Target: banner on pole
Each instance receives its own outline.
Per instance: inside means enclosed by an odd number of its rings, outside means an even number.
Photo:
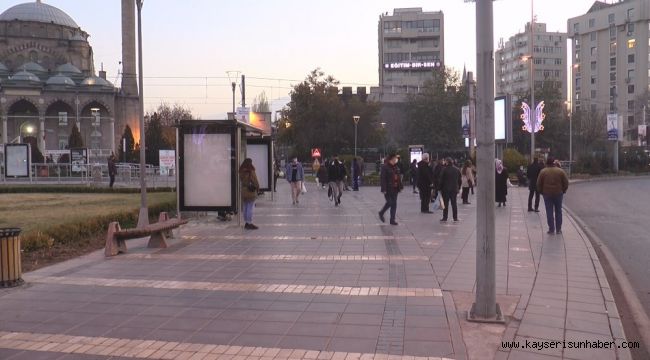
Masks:
[[[468,106],[463,106],[462,109],[461,123],[463,134],[463,138],[467,138],[466,139],[470,137],[470,107]]]
[[[611,141],[617,141],[619,140],[618,119],[618,114],[608,114],[607,117],[607,139]]]
[[[646,146],[647,144],[647,125],[639,125],[638,128],[638,145],[641,146]]]

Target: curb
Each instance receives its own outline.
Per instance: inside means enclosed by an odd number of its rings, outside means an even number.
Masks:
[[[573,179],[569,178],[570,183],[596,182],[608,181],[623,180],[630,180],[644,178],[650,178],[650,174],[643,173],[645,174],[634,175],[614,176],[609,176],[597,177],[581,179]]]
[[[597,254],[603,257],[600,261],[605,263],[609,266],[612,276],[621,290],[621,294],[632,316],[632,322],[639,333],[640,339],[647,351],[650,350],[650,319],[646,313],[633,287],[619,263],[609,249],[603,242],[584,222],[581,218],[565,206],[563,208],[587,236],[593,247]]]

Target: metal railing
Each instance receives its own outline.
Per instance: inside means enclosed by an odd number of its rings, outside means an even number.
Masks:
[[[110,180],[108,172],[108,165],[97,163],[93,164],[47,163],[36,163],[30,165],[31,177],[5,177],[4,165],[0,163],[0,177],[5,184],[77,184],[92,186],[108,186]],[[139,187],[140,164],[120,163],[115,166],[117,166],[117,174],[115,178],[115,187]],[[162,174],[159,166],[147,165],[145,169],[147,186],[155,188],[160,187],[175,187],[176,178],[173,169],[166,174]]]

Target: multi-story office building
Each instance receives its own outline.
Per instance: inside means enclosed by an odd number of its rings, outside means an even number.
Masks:
[[[595,2],[586,14],[568,20],[568,29],[572,44],[572,106],[575,111],[584,110],[603,113],[616,113],[623,118],[622,128],[625,146],[636,142],[638,125],[644,124],[645,107],[648,103],[648,97],[650,70],[649,33],[650,21],[650,0],[624,0],[615,3]]]
[[[379,88],[370,89],[374,98],[383,102],[402,102],[406,100],[406,94],[418,92],[423,83],[432,77],[432,71],[437,67],[441,67],[444,63],[444,16],[442,12],[425,12],[420,8],[394,9],[392,16],[387,13],[380,15],[378,30],[379,62]]]
[[[505,44],[502,40],[495,55],[495,83],[497,96],[502,96],[508,94],[519,96],[529,92],[531,87],[531,74],[529,61],[533,61],[534,83],[536,89],[541,87],[545,81],[550,81],[561,90],[563,99],[567,99],[567,66],[566,62],[567,54],[567,34],[558,32],[548,32],[544,23],[534,23],[533,32],[533,41],[531,45],[531,24],[527,23],[524,32],[513,35]]]

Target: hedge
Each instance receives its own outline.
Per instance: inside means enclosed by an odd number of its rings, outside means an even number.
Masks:
[[[116,193],[121,194],[140,193],[140,188],[113,188],[99,187],[77,186],[72,186],[62,185],[58,186],[54,185],[47,185],[43,186],[37,185],[9,185],[0,187],[0,193]],[[158,188],[148,188],[146,192],[174,192],[176,189],[169,187],[162,187]]]
[[[78,221],[60,224],[36,231],[29,232],[21,236],[22,248],[25,252],[35,251],[51,247],[54,243],[72,246],[79,244],[88,243],[90,239],[106,232],[110,222],[119,221],[121,228],[131,228],[136,226],[140,209],[133,209],[133,210],[97,216]],[[149,206],[149,219],[156,222],[160,212],[173,212],[176,208],[176,201],[172,201]]]

